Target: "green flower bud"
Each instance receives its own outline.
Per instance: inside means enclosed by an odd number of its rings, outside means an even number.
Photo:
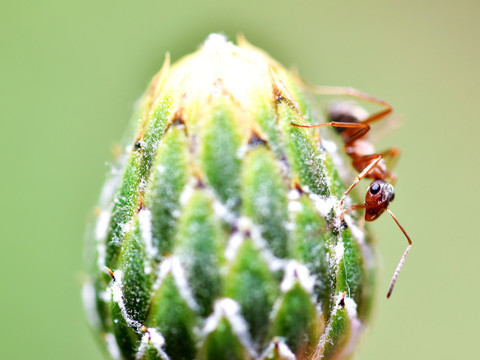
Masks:
[[[346,215],[346,223],[339,220],[339,201],[346,188],[337,173],[343,166],[332,142],[312,130],[295,127],[292,123],[318,123],[322,121],[312,108],[301,80],[265,54],[240,38],[238,47],[219,35],[211,35],[200,50],[170,66],[168,55],[160,72],[155,76],[140,103],[134,119],[136,129],[130,133],[123,154],[116,159],[101,196],[96,224],[91,232],[90,274],[83,290],[90,321],[113,359],[342,359],[350,356],[369,314],[374,276],[374,256],[369,239],[352,216]]]

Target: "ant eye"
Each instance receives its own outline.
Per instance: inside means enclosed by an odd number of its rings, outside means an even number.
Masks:
[[[376,182],[374,183],[370,186],[370,192],[371,194],[375,194],[378,193],[381,187],[379,183]]]

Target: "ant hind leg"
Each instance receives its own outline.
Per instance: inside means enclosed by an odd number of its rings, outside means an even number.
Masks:
[[[293,126],[303,128],[310,128],[327,127],[353,129],[357,129],[359,130],[349,137],[346,141],[347,142],[353,141],[365,135],[370,130],[370,126],[361,122],[357,123],[353,122],[337,122],[333,121],[333,122],[324,123],[311,125],[302,125],[292,122],[291,123]]]
[[[384,109],[369,116],[369,117],[362,121],[363,124],[367,124],[375,122],[380,120],[384,118],[388,115],[393,112],[392,106],[386,102],[371,95],[360,91],[354,88],[348,87],[339,87],[321,86],[307,83],[307,88],[314,93],[322,95],[333,95],[348,96],[358,98],[363,100],[380,106],[384,108]]]

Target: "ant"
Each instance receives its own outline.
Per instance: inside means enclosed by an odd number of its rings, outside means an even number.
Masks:
[[[304,128],[314,128],[328,126],[334,128],[341,137],[345,145],[345,151],[352,161],[352,165],[360,173],[342,196],[340,202],[341,209],[348,194],[363,178],[374,179],[367,190],[364,204],[355,204],[345,211],[365,209],[365,221],[373,221],[386,211],[390,214],[407,239],[408,245],[396,268],[387,293],[387,299],[390,297],[399,274],[408,253],[412,245],[412,241],[392,212],[387,208],[394,199],[394,189],[392,183],[396,183],[396,175],[387,168],[387,159],[390,163],[390,168],[393,167],[392,162],[396,162],[400,152],[398,148],[391,148],[379,154],[375,153],[374,147],[367,137],[370,128],[369,124],[383,119],[393,111],[392,107],[387,103],[372,96],[352,88],[332,87],[322,87],[310,85],[313,91],[324,94],[353,96],[381,106],[385,109],[369,116],[364,109],[349,102],[338,102],[331,105],[328,112],[328,118],[329,122],[315,125],[301,125],[291,122],[294,126]],[[341,216],[343,221],[345,210],[343,210]],[[385,180],[390,179],[390,183]]]

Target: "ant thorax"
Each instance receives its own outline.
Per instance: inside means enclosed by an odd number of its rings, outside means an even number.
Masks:
[[[361,172],[372,162],[375,161],[375,157],[371,158],[372,154],[375,154],[373,144],[366,139],[358,139],[351,143],[345,146],[345,150],[348,155],[352,158],[352,164],[356,171]],[[387,175],[387,164],[383,158],[376,162],[375,166],[369,171],[366,177],[374,179],[384,179]]]
[[[369,156],[367,155],[375,154],[375,149],[373,145],[368,139],[363,138],[355,140],[352,144],[348,144],[345,148],[347,154],[355,154],[359,156]]]

